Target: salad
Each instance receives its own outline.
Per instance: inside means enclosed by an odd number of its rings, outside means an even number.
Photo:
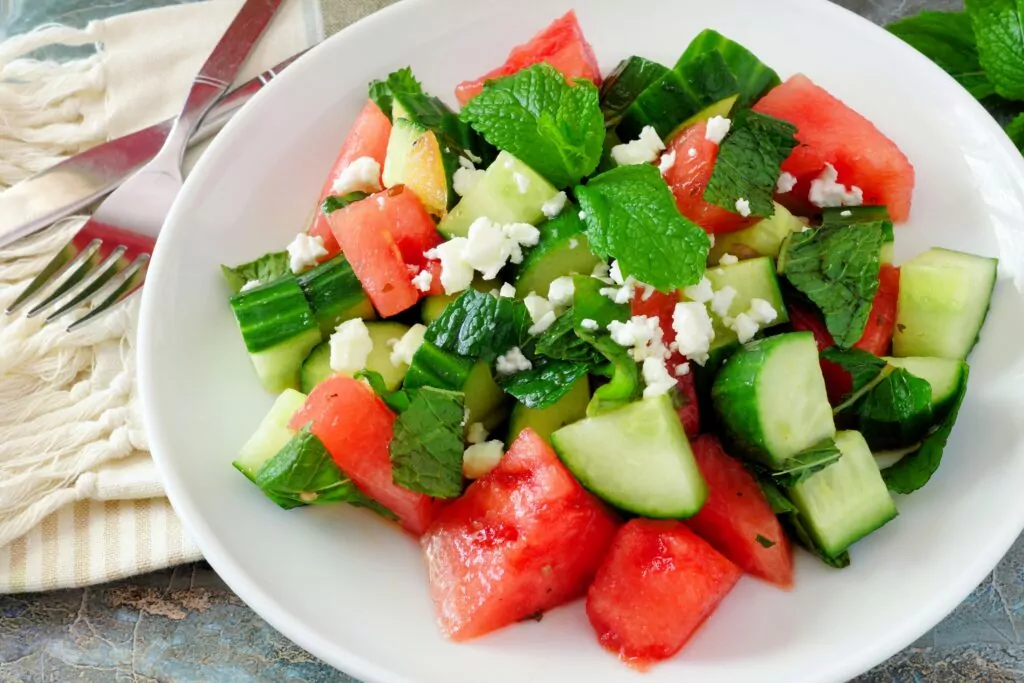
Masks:
[[[322,189],[312,221],[285,249],[223,271],[231,289],[230,303],[259,381],[278,398],[233,465],[282,509],[347,502],[393,522],[420,539],[439,627],[453,641],[470,640],[583,596],[599,643],[639,669],[676,654],[745,573],[785,589],[793,584],[793,547],[799,546],[837,569],[850,564],[850,547],[897,517],[894,495],[916,492],[936,472],[968,385],[967,357],[979,337],[996,279],[997,260],[936,247],[895,266],[894,235],[911,214],[915,168],[894,142],[858,113],[800,73],[785,80],[745,48],[711,29],[698,34],[672,66],[631,55],[603,77],[573,11],[512,50],[505,65],[455,88],[459,111],[424,91],[408,67],[375,81]]]

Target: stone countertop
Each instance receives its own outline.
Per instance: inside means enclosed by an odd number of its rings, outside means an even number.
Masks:
[[[101,683],[216,681],[220,683],[271,681],[306,681],[312,683],[359,683],[328,667],[276,632],[242,603],[204,562],[92,588],[0,597],[0,681],[22,683],[80,681]],[[1024,681],[1024,568],[1024,540],[1019,540],[991,575],[948,618],[899,655],[857,679],[857,683],[940,681],[944,683],[985,681],[991,683]],[[960,9],[961,0],[837,0],[842,5],[880,24],[925,9]],[[80,23],[81,15],[98,16],[91,10],[110,4],[79,0],[13,0],[15,21],[59,20],[60,12],[40,13],[41,6],[62,7]],[[182,0],[118,0],[112,4],[123,11]]]

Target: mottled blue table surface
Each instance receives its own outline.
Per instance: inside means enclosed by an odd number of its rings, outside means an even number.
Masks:
[[[204,562],[81,590],[0,597],[0,681],[23,682],[224,682],[292,681],[355,683],[353,679],[328,667],[283,637],[245,606]],[[955,612],[908,649],[856,680],[860,682],[1024,682],[1024,545],[1023,539]],[[8,33],[18,33],[46,21],[62,20],[80,26],[90,19],[141,7],[172,4],[182,0],[0,0],[0,23]],[[839,0],[841,4],[879,23],[927,9],[959,9],[960,0]]]

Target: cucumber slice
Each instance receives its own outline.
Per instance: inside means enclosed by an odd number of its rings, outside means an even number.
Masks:
[[[465,406],[467,410],[467,424],[474,422],[482,422],[491,429],[503,420],[506,414],[502,410],[505,400],[505,392],[495,383],[490,365],[479,359],[473,366],[460,390],[465,394]],[[500,413],[500,419],[494,420],[496,413]]]
[[[716,116],[729,117],[740,95],[736,94],[719,101],[709,106],[685,120],[674,129],[666,138],[666,142],[672,139],[677,135],[688,128],[698,123],[704,122]]]
[[[449,237],[466,236],[470,225],[479,217],[485,216],[500,224],[519,222],[536,224],[544,217],[541,207],[556,195],[558,190],[545,179],[528,166],[507,152],[502,151],[475,185],[444,218],[437,227],[440,232]],[[517,175],[525,180],[517,184]],[[521,184],[525,191],[519,190]]]
[[[560,215],[539,225],[541,236],[539,243],[529,251],[519,269],[515,284],[518,298],[522,298],[533,292],[546,297],[551,283],[559,277],[572,274],[590,274],[598,263],[604,261],[591,252],[582,222],[579,218],[575,206],[567,204]]]
[[[623,113],[649,85],[661,78],[669,71],[668,67],[656,62],[634,55],[623,60],[605,77],[600,90],[600,100],[606,127],[614,127],[621,119]]]
[[[897,509],[865,440],[858,431],[842,431],[835,434],[835,443],[842,453],[839,460],[788,489],[789,497],[796,507],[807,531],[823,552],[830,557],[837,557],[856,541],[876,530],[897,516]]]
[[[449,353],[428,342],[424,342],[413,357],[413,361],[405,375],[404,388],[413,389],[430,386],[451,391],[462,391],[465,395],[465,406],[468,412],[467,423],[482,422],[495,426],[505,418],[502,414],[497,422],[486,420],[502,407],[505,401],[505,393],[495,382],[489,364],[485,362]]]
[[[751,342],[734,353],[723,365],[713,385],[711,394],[714,408],[728,438],[737,450],[771,468],[779,468],[794,455],[835,435],[835,425],[819,363],[818,350],[812,333],[795,331]]]
[[[389,138],[382,175],[382,179],[384,186],[389,188],[402,183],[405,176],[405,171],[411,150],[416,140],[428,131],[427,127],[406,118],[396,116],[393,121],[392,129]]]
[[[966,381],[969,366],[964,361],[939,358],[920,357],[898,358],[886,357],[885,361],[894,366],[904,368],[913,375],[929,382],[932,390],[932,412],[935,422],[941,422],[956,401],[962,384]]]
[[[548,408],[530,408],[518,402],[512,408],[509,424],[508,443],[514,442],[520,432],[527,428],[531,428],[544,439],[550,443],[552,433],[566,425],[573,423],[584,418],[590,400],[589,379],[585,376],[575,382],[569,392]]]
[[[261,384],[266,390],[275,393],[299,386],[299,373],[303,360],[322,339],[321,332],[306,297],[296,279],[288,277],[234,295],[229,301]]]
[[[712,284],[712,288],[717,291],[727,286],[731,287],[737,292],[729,309],[729,315],[733,317],[749,309],[751,301],[756,298],[764,299],[775,309],[777,316],[775,320],[762,327],[768,328],[787,323],[789,319],[778,281],[774,261],[769,257],[758,257],[711,269],[706,272],[706,276]],[[723,323],[721,317],[712,311],[711,316],[715,331],[715,347],[727,346],[737,341],[737,334]]]
[[[807,220],[795,216],[784,207],[776,202],[774,214],[743,230],[716,235],[715,243],[709,254],[708,262],[712,265],[718,264],[721,257],[728,252],[742,259],[752,258],[762,256],[778,257],[782,243],[789,234],[803,230],[808,224]]]
[[[297,280],[313,312],[322,333],[325,338],[330,336],[341,322],[355,318],[372,319],[376,317],[376,313],[353,270],[345,257],[341,254],[300,275]]]
[[[913,258],[901,267],[900,285],[895,332],[893,342],[893,355],[900,357],[918,356],[965,359],[976,343],[989,308],[998,265],[998,260],[946,249],[934,248]]]
[[[707,496],[707,488],[668,394],[636,401],[617,410],[581,420],[557,430],[551,436],[553,444],[563,462],[584,486],[606,501],[627,511],[653,518],[686,518],[699,511]]]
[[[232,464],[237,469],[254,482],[258,472],[263,465],[272,458],[289,442],[296,432],[289,428],[288,424],[292,417],[302,406],[307,398],[305,394],[287,388],[277,398],[271,408],[254,433],[245,444]]]
[[[409,366],[402,363],[397,366],[391,363],[390,357],[394,344],[410,329],[406,325],[393,322],[367,322],[366,326],[373,343],[373,349],[367,357],[365,369],[379,373],[382,377],[388,389],[395,390],[401,385]],[[330,345],[328,340],[316,347],[303,363],[300,378],[301,391],[308,393],[319,383],[336,374],[350,374],[335,372],[330,365]]]

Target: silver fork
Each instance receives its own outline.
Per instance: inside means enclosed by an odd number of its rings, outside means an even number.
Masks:
[[[8,314],[15,312],[53,285],[44,299],[27,312],[29,318],[41,314],[58,302],[60,307],[48,314],[44,322],[51,322],[102,293],[103,297],[90,311],[70,324],[67,331],[72,331],[94,320],[134,294],[142,287],[150,257],[160,230],[182,183],[182,160],[189,139],[203,117],[225,93],[281,4],[284,0],[246,0],[194,80],[182,110],[157,155],[102,202],[91,217],[6,310]]]

